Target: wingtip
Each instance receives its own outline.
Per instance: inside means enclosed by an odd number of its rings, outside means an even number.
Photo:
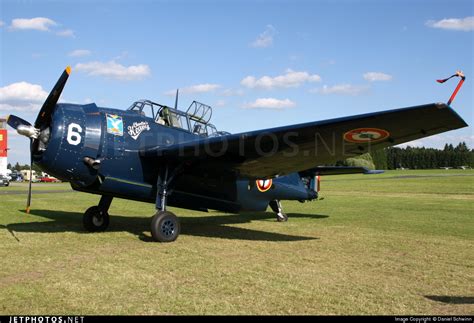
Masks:
[[[439,109],[451,108],[450,107],[450,106],[443,102],[438,102],[433,104]]]
[[[67,74],[70,75],[71,71],[71,67],[69,66],[67,66],[65,70],[66,70]]]

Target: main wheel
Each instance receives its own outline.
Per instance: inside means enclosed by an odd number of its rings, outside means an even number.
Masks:
[[[151,223],[151,233],[154,240],[160,242],[171,242],[176,240],[179,235],[180,231],[180,224],[178,218],[173,213],[166,211],[158,211],[153,217]]]
[[[102,210],[97,206],[91,206],[85,213],[83,217],[83,223],[84,227],[87,231],[94,232],[98,232],[105,231],[109,224],[109,216],[108,212]]]

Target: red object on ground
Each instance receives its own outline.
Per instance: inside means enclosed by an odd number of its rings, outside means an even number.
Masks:
[[[6,129],[2,129],[1,131],[0,129],[0,157],[7,157],[7,150],[8,146],[7,142],[7,131]]]
[[[53,177],[41,177],[39,178],[40,182],[58,182],[58,179],[57,179]]]

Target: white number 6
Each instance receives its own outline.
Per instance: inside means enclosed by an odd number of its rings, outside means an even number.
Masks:
[[[70,123],[68,127],[67,138],[67,142],[72,145],[76,145],[80,144],[82,138],[81,137],[80,133],[82,133],[82,127],[79,125],[74,123]]]

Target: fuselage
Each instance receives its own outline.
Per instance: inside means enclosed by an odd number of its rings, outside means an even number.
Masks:
[[[163,166],[154,159],[144,158],[141,153],[148,148],[198,140],[203,137],[182,129],[160,124],[136,111],[100,108],[93,104],[84,105],[66,104],[57,104],[52,120],[48,128],[43,130],[38,144],[34,149],[33,160],[46,172],[64,181],[69,181],[74,189],[95,194],[106,195],[155,203],[157,192],[157,177]],[[273,179],[268,189],[261,189],[253,179],[240,178],[238,174],[209,174],[185,172],[177,177],[168,201],[168,205],[197,210],[214,209],[231,212],[237,212],[247,210],[265,210],[270,200],[312,200],[318,195],[303,183],[299,175],[295,173]],[[97,162],[94,168],[86,159]]]

